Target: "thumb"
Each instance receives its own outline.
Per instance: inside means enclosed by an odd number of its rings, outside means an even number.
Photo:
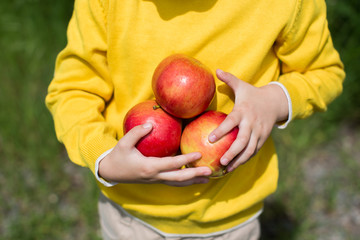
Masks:
[[[125,134],[121,140],[131,146],[135,146],[138,142],[139,140],[145,136],[150,133],[153,127],[152,123],[148,122],[147,123],[133,127],[132,129]]]

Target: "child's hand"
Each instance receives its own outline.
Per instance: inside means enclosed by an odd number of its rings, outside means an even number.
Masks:
[[[286,120],[288,116],[288,105],[286,96],[282,89],[276,85],[268,85],[258,88],[235,77],[232,74],[217,70],[217,77],[233,89],[235,96],[235,103],[232,111],[218,128],[213,131],[209,136],[209,141],[214,142],[219,139],[236,126],[240,128],[236,139],[227,152],[221,158],[221,164],[225,166],[228,165],[227,170],[229,172],[249,160],[252,156],[256,154],[263,145],[270,134],[275,123]]]
[[[200,158],[202,154],[198,153],[194,153],[170,157],[159,158],[153,157],[145,157],[137,150],[135,146],[137,142],[151,131],[152,127],[151,123],[146,123],[146,124],[134,127],[124,137],[119,140],[117,145],[114,148],[99,164],[99,175],[106,180],[121,183],[162,183],[174,186],[185,186],[197,183],[204,183],[208,182],[207,176],[211,175],[211,170],[206,167],[191,168],[179,169],[183,166]]]

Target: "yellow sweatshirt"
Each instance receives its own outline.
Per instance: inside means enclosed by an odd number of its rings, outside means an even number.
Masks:
[[[154,98],[151,87],[151,77],[158,63],[164,58],[174,53],[182,53],[197,58],[214,72],[218,68],[230,72],[239,78],[258,87],[276,80],[285,86],[290,96],[292,105],[292,118],[305,118],[315,111],[322,110],[341,92],[344,75],[343,66],[333,45],[327,25],[325,1],[321,0],[291,0],[283,1],[261,0],[122,0],[76,0],[73,14],[68,29],[68,43],[65,49],[58,55],[54,78],[50,85],[46,103],[54,118],[57,137],[65,146],[71,160],[76,164],[87,167],[94,172],[96,158],[113,147],[122,136],[122,121],[127,111],[134,105],[142,101]],[[159,184],[119,184],[113,187],[99,186],[104,194],[122,207],[129,213],[165,233],[184,234],[198,233],[203,234],[225,230],[238,225],[250,218],[261,209],[263,200],[276,190],[278,174],[277,155],[270,137],[257,155],[224,178],[212,180],[207,184],[184,187],[172,187]],[[234,105],[234,96],[230,88],[216,78],[217,89],[215,98],[209,108],[229,113]]]

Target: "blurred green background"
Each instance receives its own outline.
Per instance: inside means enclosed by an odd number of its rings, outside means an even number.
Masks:
[[[66,28],[73,9],[73,0],[58,1],[50,0],[13,0],[0,2],[0,162],[0,239],[100,239],[99,227],[96,208],[98,192],[95,182],[88,170],[74,165],[69,161],[62,145],[57,142],[54,132],[52,119],[44,104],[48,84],[52,77],[56,55],[66,44]],[[286,130],[273,130],[280,157],[280,175],[278,191],[267,200],[265,210],[261,218],[263,231],[263,239],[360,239],[360,163],[360,83],[360,0],[328,0],[328,19],[335,46],[339,51],[346,68],[347,75],[343,94],[330,105],[326,113],[318,113],[305,120],[295,120]]]

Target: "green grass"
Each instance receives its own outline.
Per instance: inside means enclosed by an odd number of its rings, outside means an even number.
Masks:
[[[0,7],[0,29],[1,33],[0,44],[2,51],[0,62],[1,87],[0,92],[0,157],[2,164],[0,172],[0,206],[0,239],[98,239],[98,224],[96,214],[97,190],[93,179],[87,170],[77,167],[70,163],[62,146],[57,142],[51,117],[44,104],[45,94],[53,73],[55,59],[57,52],[65,46],[65,40],[66,26],[72,11],[72,1],[47,1],[2,1]]]
[[[64,147],[57,142],[51,117],[44,104],[47,87],[52,77],[56,55],[66,44],[66,27],[72,11],[73,1],[33,0],[0,1],[0,46],[1,50],[0,61],[0,155],[1,162],[0,175],[0,239],[99,239],[99,227],[96,208],[98,192],[95,182],[88,170],[74,165],[68,159]],[[359,0],[328,0],[329,23],[335,45],[340,52],[346,67],[347,76],[344,86],[344,93],[331,105],[326,113],[316,114],[308,119],[295,121],[285,130],[275,130],[274,135],[279,152],[280,179],[278,191],[266,201],[266,207],[262,218],[264,239],[329,239],[331,235],[339,239],[356,239],[360,237],[358,217],[360,206],[359,162],[360,156],[360,130],[359,126],[360,114],[360,86],[359,82],[360,69],[357,65],[360,59],[360,17],[358,11],[360,4]]]

